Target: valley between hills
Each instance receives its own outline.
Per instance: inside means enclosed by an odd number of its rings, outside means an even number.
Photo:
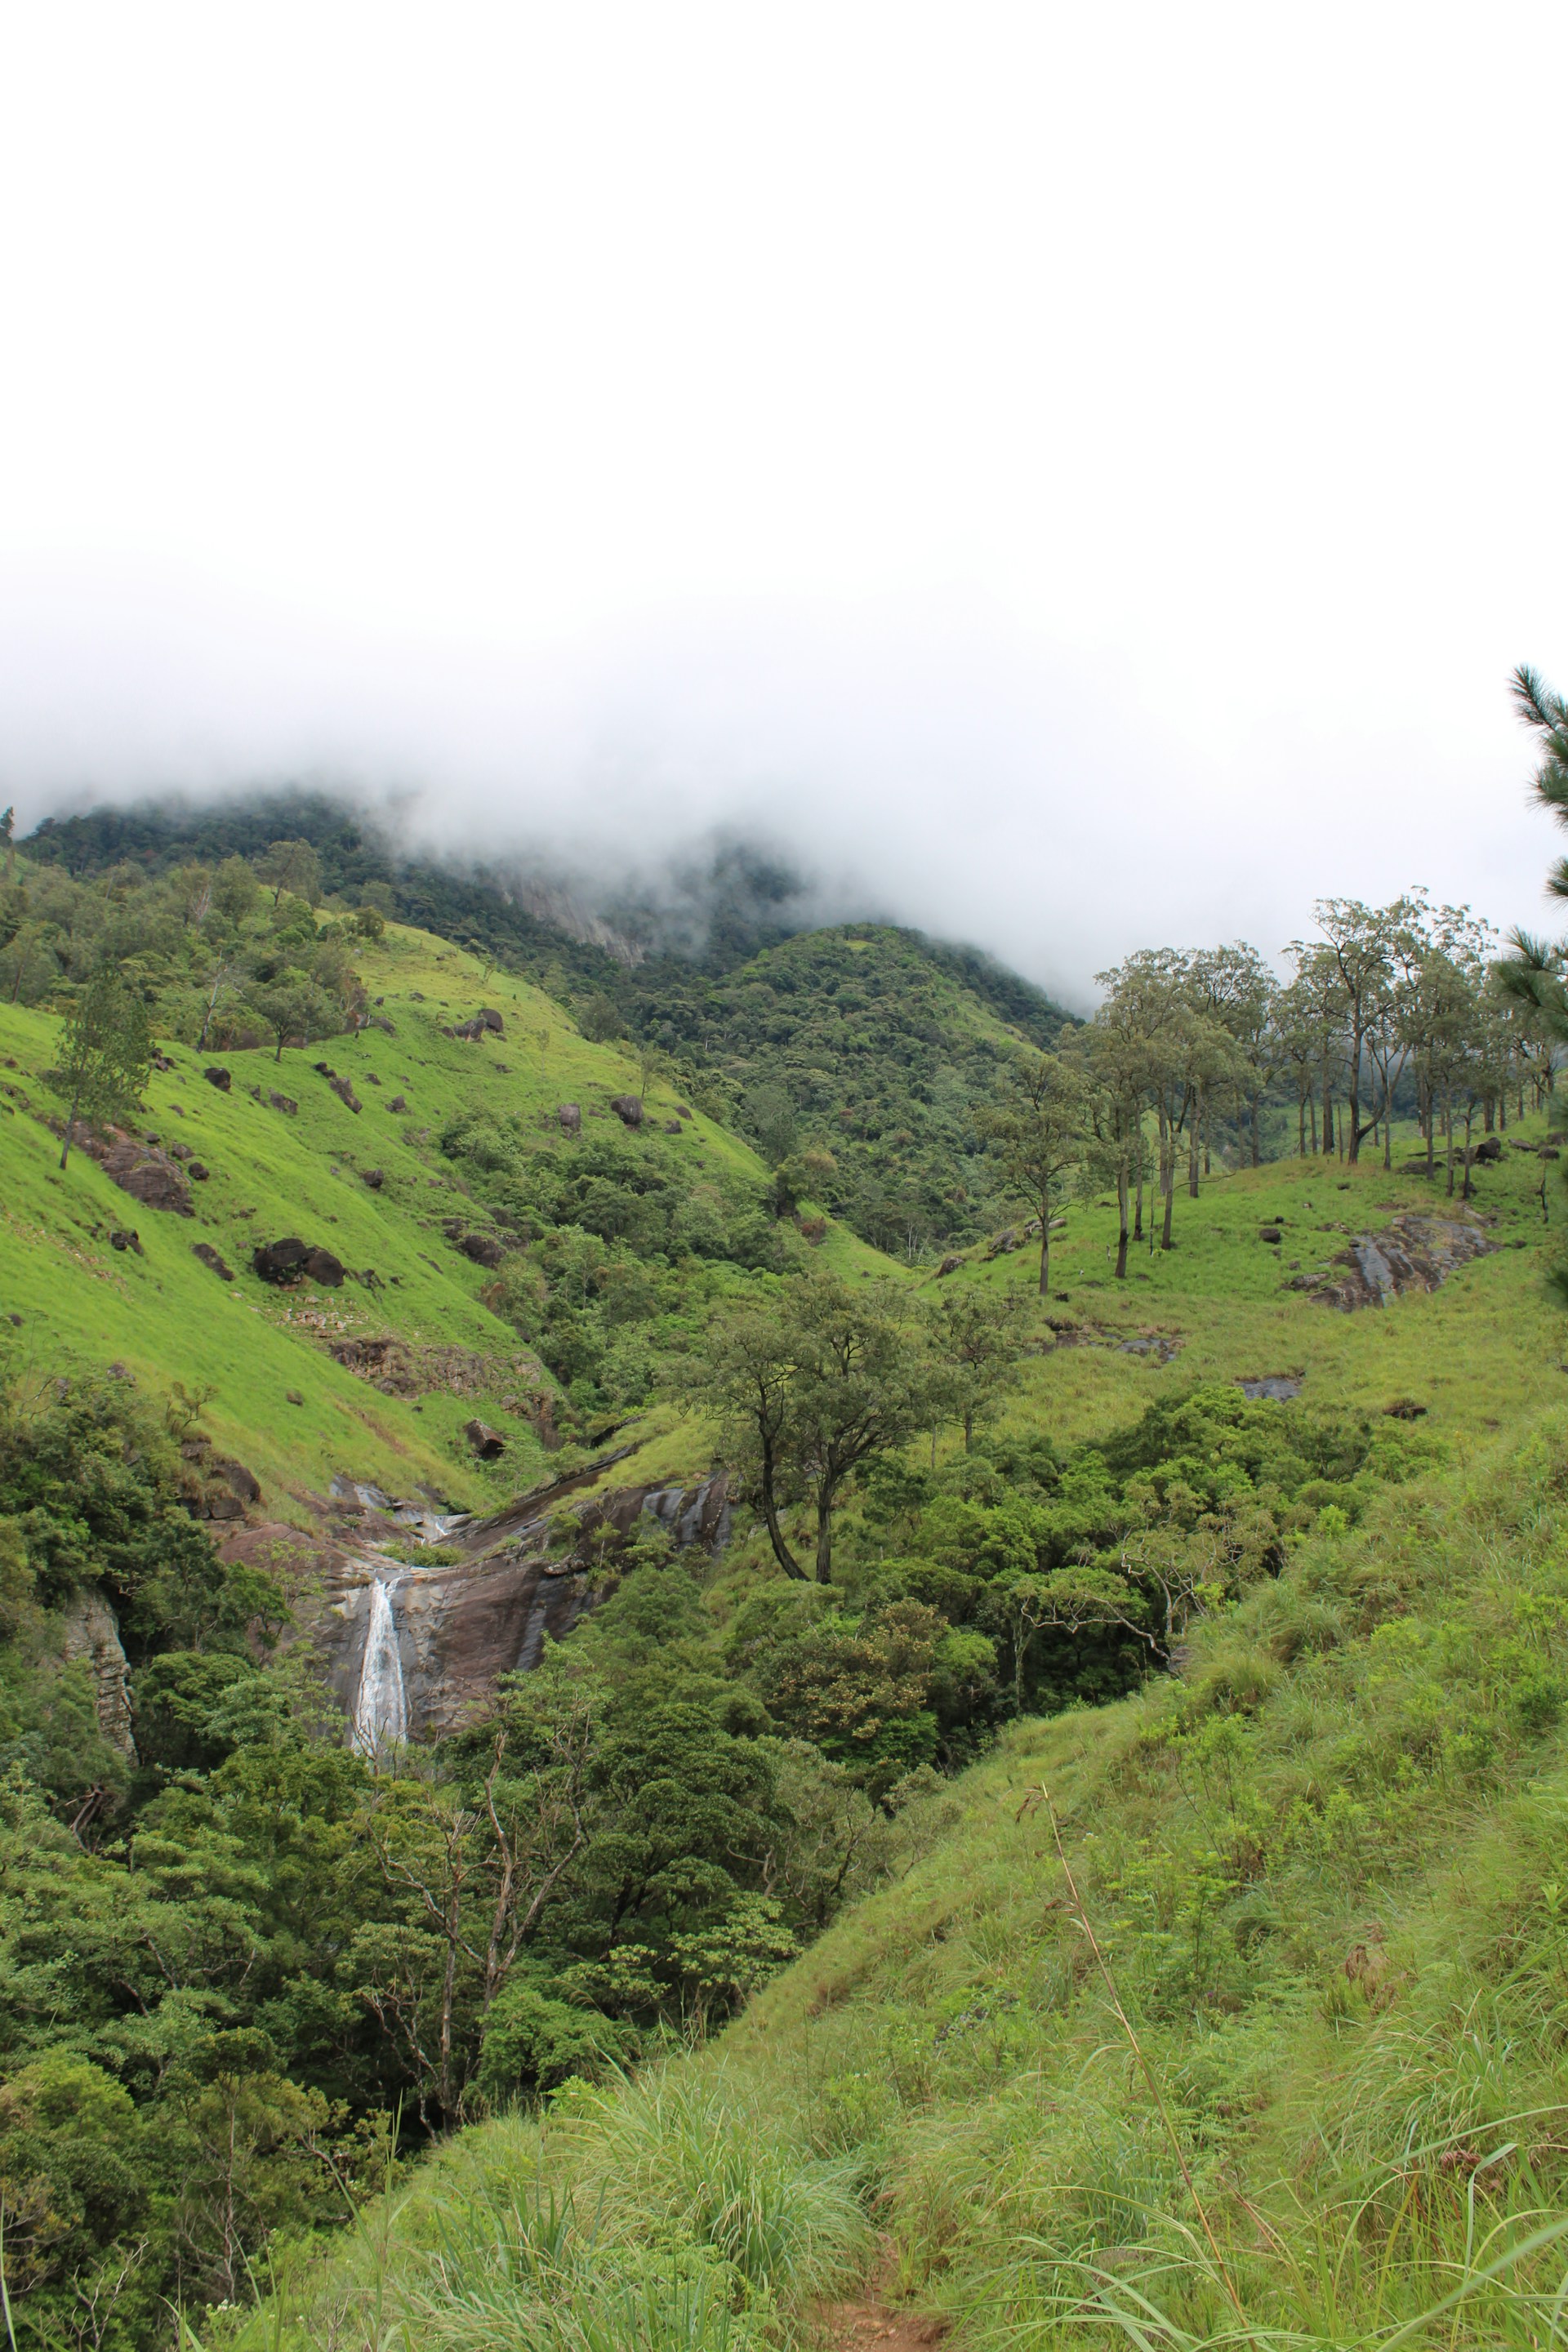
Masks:
[[[19,845],[8,869],[0,1035],[0,2254],[16,2342],[749,2351],[786,2345],[1548,2345],[1562,2337],[1568,1463],[1552,973],[1509,992],[1492,944],[1416,897],[1357,915],[1358,996],[1325,946],[1283,986],[1250,951],[1131,960],[1082,1023],[992,965],[883,924],[793,929],[731,889],[703,944],[553,922],[498,885],[404,866],[341,815],[294,807],[107,822]]]

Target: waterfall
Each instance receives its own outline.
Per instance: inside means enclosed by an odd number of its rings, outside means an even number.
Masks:
[[[407,1738],[407,1709],[396,1622],[389,1586],[379,1579],[373,1585],[363,1661],[353,1712],[352,1743],[361,1754],[373,1761]]]

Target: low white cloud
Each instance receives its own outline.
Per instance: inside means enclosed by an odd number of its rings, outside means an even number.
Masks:
[[[263,20],[169,0],[132,18],[34,11],[7,30],[0,108],[8,363],[0,373],[0,788],[24,821],[95,798],[307,781],[397,802],[419,838],[459,855],[527,845],[605,879],[656,867],[717,829],[773,839],[824,880],[826,903],[887,912],[981,942],[1078,999],[1096,969],[1140,944],[1244,936],[1277,950],[1328,891],[1386,898],[1416,880],[1500,921],[1537,919],[1552,840],[1525,801],[1529,753],[1507,710],[1506,674],[1522,657],[1568,676],[1568,600],[1542,459],[1556,444],[1564,326],[1542,285],[1560,196],[1552,140],[1530,132],[1520,73],[1549,89],[1568,64],[1568,19],[1535,4],[1466,19],[1330,4],[1306,18],[1216,1],[1182,11],[808,5],[771,16],[704,1],[428,15],[279,4]]]

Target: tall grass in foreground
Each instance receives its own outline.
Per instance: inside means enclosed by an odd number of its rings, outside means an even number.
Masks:
[[[516,2118],[464,2136],[424,2167],[408,2191],[363,2215],[350,2249],[324,2273],[307,2263],[292,2280],[281,2276],[262,2310],[186,2332],[189,2344],[253,2352],[776,2352],[811,2301],[841,2286],[864,2263],[870,2239],[853,2161],[820,2157],[717,2067],[696,2080],[669,2068],[580,2097],[573,2113],[542,2126]]]

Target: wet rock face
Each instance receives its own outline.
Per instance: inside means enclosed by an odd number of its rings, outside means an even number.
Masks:
[[[537,1665],[546,1638],[560,1639],[591,1603],[587,1576],[593,1537],[607,1528],[625,1536],[645,1512],[668,1528],[678,1544],[719,1549],[728,1535],[730,1510],[721,1476],[692,1488],[633,1486],[594,1499],[579,1515],[580,1538],[564,1557],[549,1549],[561,1501],[599,1474],[602,1464],[526,1496],[484,1521],[438,1512],[424,1502],[397,1503],[378,1488],[343,1476],[332,1480],[337,1534],[312,1536],[279,1524],[237,1528],[221,1539],[224,1556],[268,1569],[280,1580],[296,1614],[290,1637],[317,1646],[348,1726],[353,1720],[361,1687],[376,1583],[385,1586],[392,1611],[410,1736],[449,1733],[487,1701],[500,1675]],[[409,1530],[464,1552],[458,1563],[424,1565],[396,1560],[376,1547],[377,1538]]]
[[[72,1595],[64,1614],[63,1646],[67,1659],[86,1663],[92,1680],[95,1711],[104,1738],[127,1759],[136,1760],[130,1696],[128,1663],[120,1640],[117,1620],[100,1591],[95,1586],[86,1586]]]
[[[1408,1291],[1430,1292],[1439,1287],[1451,1273],[1480,1255],[1491,1254],[1498,1246],[1479,1225],[1458,1221],[1402,1214],[1380,1233],[1353,1239],[1326,1277],[1302,1276],[1290,1286],[1305,1290],[1320,1302],[1344,1312],[1384,1306]]]

